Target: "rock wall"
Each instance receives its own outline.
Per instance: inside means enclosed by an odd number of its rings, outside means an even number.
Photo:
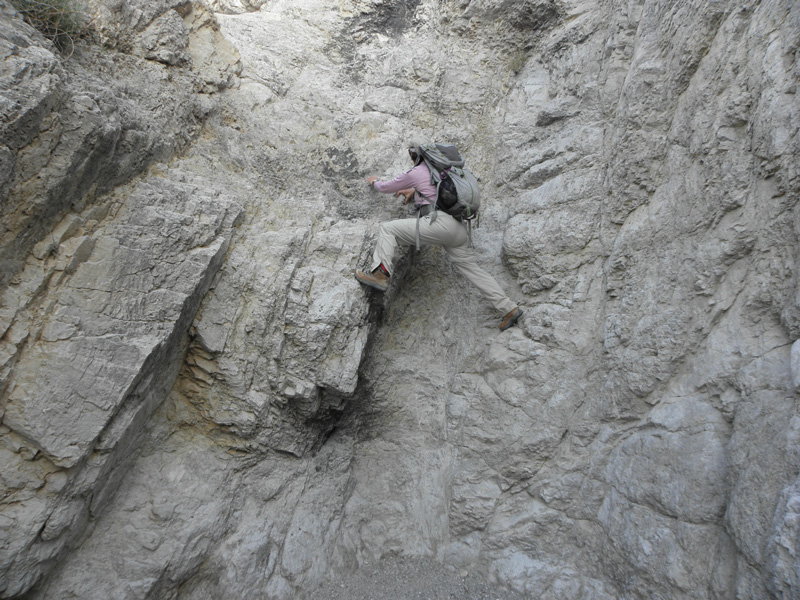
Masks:
[[[631,2],[309,0],[183,4],[143,0],[110,4],[95,1],[96,38],[65,62],[6,8],[2,15],[3,85],[3,336],[0,596],[39,598],[324,598],[330,576],[399,557],[429,560],[479,575],[526,598],[790,598],[800,593],[800,442],[797,278],[800,8],[788,0],[738,2],[644,0]],[[379,222],[406,214],[396,200],[369,192],[364,175],[390,176],[408,167],[404,146],[411,139],[449,140],[463,148],[482,185],[485,206],[474,239],[478,257],[527,312],[520,326],[498,333],[498,318],[436,248],[406,254],[386,296],[358,286],[351,272],[368,262]]]
[[[184,358],[187,330],[226,253],[241,207],[208,180],[164,175],[157,166],[143,179],[132,179],[158,160],[169,158],[195,136],[213,106],[201,73],[187,69],[170,73],[163,65],[88,44],[66,59],[4,4],[0,29],[3,56],[2,97],[3,185],[0,374],[3,529],[0,556],[0,593],[10,598],[27,590],[88,532],[87,524],[107,506],[141,441],[143,430],[173,384]]]

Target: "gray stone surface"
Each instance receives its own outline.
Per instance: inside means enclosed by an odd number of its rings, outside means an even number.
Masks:
[[[24,589],[31,576],[29,564],[57,557],[69,541],[82,537],[86,517],[97,512],[118,482],[145,425],[175,380],[183,354],[183,339],[196,310],[224,256],[240,207],[218,193],[200,187],[153,178],[119,194],[104,221],[90,224],[94,211],[79,216],[76,233],[61,242],[43,259],[32,258],[18,279],[37,282],[34,298],[24,283],[9,286],[3,296],[3,306],[17,308],[4,315],[4,364],[3,448],[11,460],[3,469],[11,468],[15,481],[6,481],[4,500],[12,510],[32,505],[38,510],[21,512],[17,525],[6,530],[2,557],[7,594]],[[22,322],[29,328],[22,335],[13,335]]]
[[[240,67],[235,51],[219,36],[217,23],[203,6],[183,5],[184,18],[174,11],[165,12],[155,23],[141,26],[138,58],[90,44],[79,44],[69,60],[63,60],[51,45],[24,23],[5,2],[0,13],[0,51],[4,60],[0,76],[0,190],[2,225],[0,232],[0,287],[4,288],[25,263],[25,254],[69,213],[82,211],[103,193],[137,175],[153,162],[168,158],[186,146],[214,106],[213,99],[196,91],[214,92],[226,86]],[[186,63],[189,68],[169,71],[160,63]],[[99,33],[106,26],[102,10],[93,21]],[[126,22],[124,31],[137,33],[134,25]]]
[[[98,45],[86,44],[67,62],[5,8],[0,25],[4,53],[0,161],[3,205],[0,469],[0,597],[58,598],[283,599],[298,597],[528,597],[548,600],[790,598],[800,595],[800,413],[797,396],[800,313],[797,297],[800,7],[788,0],[733,2],[645,0],[635,2],[407,1],[176,2],[92,0]],[[389,176],[409,167],[403,144],[412,139],[448,140],[464,149],[486,200],[474,237],[478,259],[526,310],[521,324],[501,334],[490,306],[455,272],[439,248],[405,255],[386,295],[359,286],[351,273],[368,262],[379,222],[406,215],[398,200],[369,191],[364,176]]]

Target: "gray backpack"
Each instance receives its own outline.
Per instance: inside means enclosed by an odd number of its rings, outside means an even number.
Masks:
[[[437,197],[435,203],[430,199],[436,210],[441,210],[461,221],[469,222],[476,218],[480,207],[480,194],[476,177],[469,170],[464,167],[465,161],[455,146],[448,144],[424,144],[416,147],[418,155],[422,157],[431,174],[431,184],[437,187]]]

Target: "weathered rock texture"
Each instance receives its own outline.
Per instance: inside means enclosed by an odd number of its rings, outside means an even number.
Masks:
[[[66,61],[7,9],[2,12],[0,189],[2,193],[2,372],[0,598],[324,598],[327,577],[393,557],[426,559],[479,574],[521,596],[546,599],[680,598],[792,598],[800,595],[800,303],[798,299],[800,6],[790,0],[739,2],[648,0],[628,2],[314,0],[198,3],[94,0],[95,39]],[[370,193],[364,175],[390,176],[408,166],[403,145],[410,139],[450,140],[463,148],[483,187],[485,206],[474,240],[479,258],[527,312],[521,325],[500,334],[492,310],[434,248],[406,257],[386,297],[358,285],[351,272],[369,261],[378,222],[405,214],[397,201]]]

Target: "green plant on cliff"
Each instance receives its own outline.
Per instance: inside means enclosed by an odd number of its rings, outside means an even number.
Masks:
[[[12,5],[18,10],[26,21],[53,42],[61,51],[72,50],[75,39],[84,32],[90,21],[84,8],[74,0],[10,0]]]

